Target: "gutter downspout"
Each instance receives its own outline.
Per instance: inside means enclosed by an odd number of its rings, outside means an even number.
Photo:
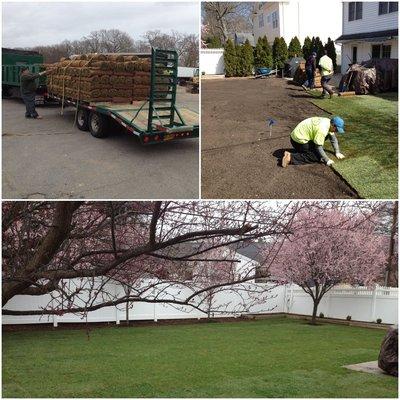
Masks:
[[[298,12],[298,32],[297,36],[299,40],[301,40],[300,37],[300,4],[298,0],[297,4]]]

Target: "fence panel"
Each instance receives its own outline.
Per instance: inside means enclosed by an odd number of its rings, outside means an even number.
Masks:
[[[242,313],[272,313],[283,312],[308,315],[312,314],[312,299],[302,289],[294,285],[281,286],[277,287],[268,283],[246,283],[228,290],[217,292],[213,297],[212,309],[214,317],[229,316],[236,316]],[[385,323],[398,323],[398,288],[378,287],[374,289],[359,287],[355,288],[343,287],[334,288],[323,297],[318,309],[318,315],[321,311],[327,317],[340,318],[344,319],[349,315],[355,320],[372,322],[379,318]],[[116,307],[107,307],[88,313],[86,317],[72,314],[65,314],[61,316],[47,316],[43,315],[33,316],[3,316],[2,323],[7,324],[51,323],[55,325],[59,323],[84,322],[109,322],[118,323],[126,318],[126,309],[124,304]],[[129,320],[150,320],[188,318],[206,318],[207,314],[189,306],[182,307],[175,304],[136,302],[129,309]],[[41,296],[16,296],[6,305],[7,309],[20,310],[34,309],[39,310],[47,306],[51,301],[50,294]],[[191,293],[190,289],[176,286],[168,286],[163,295],[169,298],[184,298]],[[119,284],[110,282],[107,291],[117,296],[123,294],[123,287]]]

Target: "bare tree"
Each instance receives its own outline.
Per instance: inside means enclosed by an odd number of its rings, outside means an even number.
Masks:
[[[149,31],[144,35],[144,39],[134,40],[126,33],[116,29],[104,30],[94,31],[78,40],[70,41],[66,40],[59,44],[47,46],[37,46],[30,49],[35,50],[42,54],[46,63],[51,63],[56,62],[62,57],[68,57],[74,54],[99,53],[147,53],[151,51],[151,46],[163,49],[176,49],[178,53],[180,65],[193,67],[197,67],[199,63],[198,52],[199,43],[197,35],[177,32],[173,30],[170,34],[159,31]]]
[[[174,49],[177,51],[180,63],[182,66],[197,67],[199,63],[198,53],[199,45],[199,41],[197,35],[180,33],[176,31],[172,31],[170,34],[162,32],[159,30],[147,31],[144,37],[152,47],[156,47],[162,49]]]
[[[250,31],[252,26],[251,21],[251,14],[254,7],[254,3],[248,2],[203,2],[203,24],[207,26],[207,33],[220,39],[222,43],[225,43],[229,37],[229,35],[239,31]]]

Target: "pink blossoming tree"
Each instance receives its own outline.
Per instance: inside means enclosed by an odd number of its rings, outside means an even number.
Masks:
[[[312,211],[305,209],[296,215],[295,222],[292,226],[294,231],[283,243],[275,262],[270,271],[273,277],[281,282],[298,284],[313,300],[312,323],[315,324],[318,306],[324,295],[336,285],[340,284],[363,285],[371,285],[382,277],[387,260],[387,238],[376,231],[372,212],[370,219],[367,214],[358,213],[350,216],[339,209],[319,210],[313,209]]]
[[[85,314],[103,307],[125,305],[132,306],[135,302],[162,303],[208,312],[206,294],[234,286],[238,287],[254,279],[254,270],[245,276],[235,277],[228,273],[233,261],[230,252],[220,250],[237,246],[241,243],[267,237],[273,240],[289,233],[291,222],[300,205],[289,203],[271,206],[262,202],[203,202],[193,201],[179,202],[168,201],[160,202],[3,202],[3,243],[2,294],[3,314],[14,315],[31,315],[75,313]],[[40,296],[45,294],[52,299],[43,309],[15,310],[9,307],[9,301],[18,295]],[[121,282],[124,286],[124,293],[116,293],[115,282]],[[171,295],[167,288],[179,286],[180,290]]]

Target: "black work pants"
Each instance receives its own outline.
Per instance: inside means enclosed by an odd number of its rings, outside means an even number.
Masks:
[[[35,108],[35,93],[22,93],[21,96],[25,104],[26,108],[25,117],[30,118],[36,118],[38,115]]]
[[[332,75],[328,75],[326,76],[322,76],[321,79],[321,85],[323,89],[323,95],[328,94],[332,95],[334,92],[331,85],[329,85],[329,82],[332,77]]]
[[[291,154],[291,164],[296,165],[301,165],[306,164],[315,163],[320,161],[320,157],[316,149],[316,145],[311,141],[304,144],[297,143],[291,138],[290,140],[292,145],[296,152]]]

